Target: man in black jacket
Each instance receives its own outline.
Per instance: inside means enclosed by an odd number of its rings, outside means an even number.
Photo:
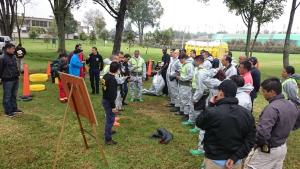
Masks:
[[[22,111],[18,109],[17,104],[17,99],[16,101],[18,91],[19,83],[19,79],[20,73],[18,69],[15,53],[15,47],[13,44],[7,43],[4,48],[5,50],[3,56],[0,60],[0,78],[2,79],[3,85],[3,103],[4,111],[7,117],[13,117],[18,113],[22,113]]]
[[[118,143],[114,141],[112,139],[112,127],[115,119],[115,115],[118,111],[116,107],[115,101],[117,97],[117,90],[118,84],[116,79],[115,76],[119,69],[119,63],[117,62],[112,62],[110,65],[110,69],[109,73],[105,74],[103,78],[101,80],[102,84],[103,96],[102,104],[104,108],[106,116],[105,131],[104,136],[105,134],[105,144],[109,145],[113,145]]]
[[[21,43],[19,44],[18,45],[15,50],[17,61],[18,69],[22,74],[23,72],[24,58],[26,54],[27,53],[25,48],[21,46],[23,45]]]
[[[92,47],[91,52],[92,50],[92,52],[87,59],[85,63],[89,65],[89,73],[91,86],[92,90],[92,94],[99,94],[99,89],[100,71],[104,70],[103,69],[103,61],[102,57],[98,52],[96,47]]]
[[[251,149],[254,145],[255,139],[255,122],[253,117],[251,113],[246,109],[238,105],[238,101],[235,97],[237,92],[237,86],[233,81],[229,80],[224,80],[218,88],[218,94],[212,99],[210,107],[207,107],[205,111],[198,116],[196,123],[197,126],[205,131],[204,140],[205,159],[204,162],[206,169],[219,168],[221,169],[226,168],[236,169],[241,168],[241,160],[247,156]]]
[[[170,56],[167,52],[167,48],[163,48],[162,51],[163,54],[162,59],[163,65],[161,69],[161,73],[165,83],[165,85],[163,89],[163,94],[168,95],[168,88],[166,79],[166,75],[167,71],[170,61]]]
[[[261,79],[261,75],[260,71],[255,67],[257,66],[255,66],[258,62],[256,57],[253,57],[249,58],[249,61],[252,65],[251,71],[251,75],[253,80],[253,85],[254,89],[251,91],[250,96],[251,97],[252,105],[253,105],[254,100],[257,96],[258,91],[259,93]]]

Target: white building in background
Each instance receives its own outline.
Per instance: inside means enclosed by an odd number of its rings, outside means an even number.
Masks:
[[[31,27],[41,28],[45,30],[46,31],[50,28],[52,23],[53,23],[53,19],[51,18],[45,18],[29,17],[25,17],[24,19],[24,23],[21,29],[21,37],[24,38],[29,38],[28,32],[29,32]],[[81,26],[81,22],[77,22],[78,24],[77,32],[84,32],[86,33],[90,30],[84,26]],[[72,34],[65,35],[66,39],[74,39],[74,37],[79,36],[79,33],[76,33]],[[18,37],[17,28],[15,28],[13,32],[13,38],[17,38]],[[43,38],[50,35],[45,34],[41,34],[39,38]]]

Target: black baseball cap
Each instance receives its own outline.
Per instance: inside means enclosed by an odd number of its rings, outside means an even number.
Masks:
[[[219,85],[218,90],[219,90],[223,92],[225,97],[235,97],[237,92],[237,86],[235,82],[231,80],[225,80]]]

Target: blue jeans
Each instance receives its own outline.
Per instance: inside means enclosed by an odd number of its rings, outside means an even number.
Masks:
[[[12,112],[17,110],[17,96],[19,84],[19,80],[15,80],[11,81],[3,81],[3,92],[4,90],[3,97],[3,103],[4,111],[7,115],[8,114]]]
[[[104,108],[106,116],[105,132],[104,133],[105,137],[105,141],[107,142],[112,140],[112,129],[114,122],[115,118],[115,114],[112,112],[112,108],[108,100],[104,99],[103,98],[102,104]]]

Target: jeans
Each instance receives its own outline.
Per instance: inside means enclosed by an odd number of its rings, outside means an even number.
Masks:
[[[166,74],[167,73],[165,69],[163,72],[162,70],[162,74],[161,74],[164,80],[165,84],[165,85],[163,89],[163,94],[168,95],[169,94],[168,91],[168,85],[166,77],[167,79]]]
[[[3,92],[4,90],[3,97],[3,105],[5,113],[8,114],[12,112],[17,110],[17,96],[19,84],[19,80],[14,80],[12,81],[3,81]]]
[[[89,71],[90,81],[93,94],[94,93],[97,92],[95,93],[99,93],[99,85],[100,75],[100,71],[97,69],[90,69]]]
[[[104,99],[103,99],[102,103],[105,111],[106,117],[105,132],[104,131],[105,141],[107,142],[112,140],[112,129],[114,122],[115,118],[115,114],[112,112],[112,108],[108,100]]]

